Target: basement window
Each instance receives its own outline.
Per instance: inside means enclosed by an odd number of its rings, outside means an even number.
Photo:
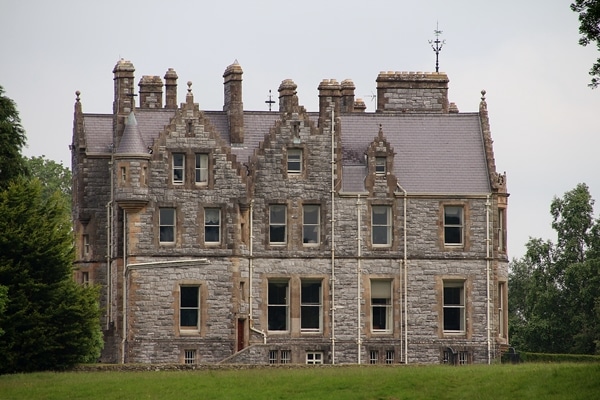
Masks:
[[[188,349],[184,350],[184,364],[196,364],[196,350],[194,349]]]
[[[315,365],[319,364],[323,364],[323,353],[321,352],[307,352],[306,355],[306,364]]]

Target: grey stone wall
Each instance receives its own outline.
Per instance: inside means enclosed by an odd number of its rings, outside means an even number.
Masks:
[[[360,350],[361,361],[367,364],[370,350],[394,351],[394,362],[440,363],[446,348],[469,352],[471,362],[486,363],[488,344],[496,355],[503,341],[498,338],[497,282],[507,281],[507,258],[495,249],[498,200],[492,199],[490,232],[492,240],[490,257],[487,261],[486,196],[406,195],[397,191],[393,177],[369,177],[368,192],[359,195],[340,193],[336,174],[335,205],[331,201],[331,157],[330,114],[338,100],[322,95],[322,127],[315,126],[293,98],[250,161],[248,175],[188,93],[188,99],[154,142],[148,164],[148,187],[143,187],[141,173],[145,160],[119,158],[128,167],[128,185],[114,183],[116,200],[128,205],[125,228],[122,208],[113,207],[113,257],[110,278],[106,274],[107,233],[106,205],[110,200],[109,154],[103,157],[84,156],[76,175],[85,190],[76,208],[76,233],[92,236],[91,254],[78,260],[77,266],[94,270],[94,281],[103,284],[102,306],[113,310],[113,323],[106,326],[105,360],[120,360],[120,338],[126,330],[125,361],[139,363],[182,363],[185,350],[197,350],[198,363],[268,363],[269,350],[290,350],[293,363],[305,363],[307,350],[323,352],[325,363],[357,363]],[[463,335],[449,335],[441,329],[443,281],[449,279],[465,281],[467,326]],[[303,278],[322,281],[322,324],[319,332],[303,332],[300,328],[300,289]],[[289,280],[289,330],[282,332],[268,332],[268,279]],[[387,279],[392,287],[391,330],[384,332],[371,330],[371,279]],[[192,283],[201,287],[201,326],[198,332],[180,332],[178,321],[179,286]],[[444,110],[444,81],[430,83],[424,78],[423,94],[413,88],[385,86],[387,98],[418,96],[418,103],[435,111]],[[461,247],[443,245],[443,206],[461,205],[465,210],[464,243]],[[389,205],[392,210],[392,240],[389,248],[371,245],[371,205]],[[302,206],[320,204],[320,243],[308,246],[302,240]],[[269,243],[269,205],[287,205],[286,242],[276,245]],[[204,244],[203,208],[212,206],[221,209],[221,244]],[[176,243],[165,245],[158,242],[160,206],[176,208]],[[193,180],[195,153],[210,153],[208,184],[198,187]],[[172,153],[186,154],[186,179],[182,185],[172,184]],[[298,174],[287,173],[287,154],[290,149],[301,149],[303,170]],[[487,272],[490,276],[491,312],[491,341],[487,340]],[[335,154],[340,154],[339,137],[334,137]],[[236,326],[242,320],[246,331],[239,335]],[[240,336],[247,347],[236,353]],[[373,149],[386,152],[386,147],[374,142]],[[106,289],[109,278],[113,289],[110,300]],[[139,200],[139,207],[131,207],[131,200]],[[248,217],[252,216],[252,229],[250,233]],[[250,234],[254,245],[250,253]],[[117,162],[114,179],[118,179]]]

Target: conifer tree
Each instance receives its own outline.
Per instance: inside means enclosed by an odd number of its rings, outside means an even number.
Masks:
[[[73,240],[69,217],[60,194],[56,193],[49,198],[43,196],[41,183],[38,179],[18,178],[9,184],[8,188],[0,194],[0,274],[0,280],[8,289],[8,298],[6,310],[0,318],[0,327],[4,332],[0,339],[0,373],[23,372],[41,370],[61,370],[98,357],[101,346],[100,316],[96,288],[79,285],[72,280]]]

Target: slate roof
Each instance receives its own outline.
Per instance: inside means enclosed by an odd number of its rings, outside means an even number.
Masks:
[[[142,138],[135,115],[132,111],[126,120],[124,132],[120,142],[116,151],[116,153],[123,154],[127,153],[130,154],[134,153],[137,154],[148,154],[147,146]]]
[[[342,163],[343,183],[342,190],[348,192],[364,192],[364,180],[367,171],[364,156],[366,149],[377,136],[381,124],[384,136],[395,152],[393,172],[404,189],[411,193],[483,194],[491,192],[480,122],[479,113],[435,114],[404,114],[357,113],[341,115],[343,158]],[[245,163],[279,118],[279,112],[244,111],[244,145],[233,145],[231,150],[239,162]],[[112,140],[112,115],[83,114],[88,152],[109,153]],[[144,146],[151,145],[174,115],[175,110],[136,109],[135,116]],[[230,143],[227,115],[222,111],[204,111],[207,117],[226,143]],[[319,113],[309,113],[309,117],[315,124]]]
[[[342,114],[341,119],[342,133],[343,165],[355,165],[364,164],[364,154],[368,146],[377,136],[380,123],[384,136],[395,152],[393,172],[404,189],[411,193],[452,193],[456,194],[481,193],[490,193],[490,187],[479,115],[475,113],[449,114],[372,114],[363,113],[359,114]],[[343,179],[357,180],[356,176],[346,175],[352,170],[345,168]]]

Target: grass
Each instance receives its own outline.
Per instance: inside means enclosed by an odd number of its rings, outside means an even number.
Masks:
[[[471,366],[459,367],[437,366],[355,366],[300,368],[268,368],[232,370],[162,371],[130,372],[49,372],[0,376],[0,400],[25,399],[160,399],[164,400],[185,398],[206,399],[364,399],[382,400],[415,399],[595,399],[600,395],[600,363],[527,364],[516,365]]]

